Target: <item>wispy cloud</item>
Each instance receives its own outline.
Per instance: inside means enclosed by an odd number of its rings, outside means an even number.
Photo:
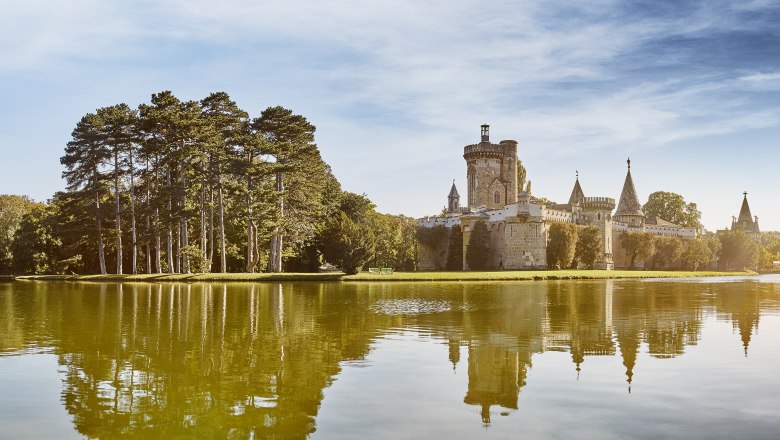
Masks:
[[[456,151],[474,135],[477,124],[490,121],[499,132],[519,139],[527,155],[562,157],[600,150],[605,155],[662,147],[682,140],[780,125],[777,105],[770,101],[780,93],[780,3],[776,1],[683,1],[633,2],[602,0],[588,2],[399,0],[308,2],[237,0],[218,2],[206,0],[123,1],[77,0],[54,2],[39,0],[6,0],[0,15],[0,78],[92,69],[101,72],[90,77],[114,86],[185,87],[195,93],[231,86],[228,91],[240,101],[285,97],[300,104],[320,127],[320,142],[342,180],[357,182],[366,176],[350,165],[355,157],[382,155],[383,172],[366,182],[365,189],[383,206],[400,207],[403,203],[388,188],[398,188],[397,177],[419,166],[419,174],[407,185],[427,188],[431,166],[441,166],[442,152]],[[435,193],[420,191],[418,213]],[[460,163],[448,163],[446,172],[459,172]],[[277,102],[251,103],[259,107]]]

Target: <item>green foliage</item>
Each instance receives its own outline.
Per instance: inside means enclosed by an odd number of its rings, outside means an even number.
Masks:
[[[327,240],[320,245],[323,255],[327,261],[338,266],[347,274],[356,274],[373,256],[375,249],[375,235],[367,221],[353,221],[343,210],[337,217],[329,221],[323,235]]]
[[[550,227],[548,234],[548,240],[546,254],[548,268],[568,268],[573,264],[576,251],[578,236],[577,226],[572,224],[558,222],[554,222]]]
[[[14,272],[13,267],[13,259],[12,246],[14,238],[18,230],[23,217],[39,205],[26,196],[10,195],[0,195],[0,274],[10,274]]]
[[[194,245],[191,245],[184,247],[180,250],[181,254],[189,259],[190,269],[193,273],[206,273],[210,272],[211,263],[203,254],[198,246]]]
[[[755,268],[758,262],[758,250],[757,246],[743,230],[739,229],[735,231],[721,231],[716,235],[722,245],[720,265],[727,270],[733,268],[737,270],[750,269]]]
[[[56,207],[44,205],[37,205],[22,217],[12,245],[14,268],[16,274],[48,274],[61,273],[58,263],[60,240],[55,236],[56,218]]]
[[[390,267],[396,270],[412,270],[416,269],[417,247],[414,238],[417,224],[415,220],[405,216],[376,213],[372,212],[367,218],[376,238],[375,253],[367,265],[373,267]]]
[[[642,207],[646,216],[655,216],[684,227],[702,228],[701,220],[701,213],[698,209],[696,203],[686,203],[683,197],[679,194],[668,192],[658,191],[653,193],[648,197],[648,201]]]
[[[683,260],[692,270],[697,271],[702,266],[710,264],[715,261],[716,256],[704,238],[697,238],[688,241],[682,255]]]
[[[655,252],[653,258],[653,265],[652,269],[655,269],[657,265],[664,266],[669,266],[682,257],[685,247],[681,238],[673,236],[657,236],[655,239]]]
[[[461,271],[463,268],[463,237],[462,230],[460,225],[455,225],[450,229],[449,245],[446,265],[445,268],[450,271]]]
[[[645,261],[655,254],[655,237],[651,234],[644,232],[627,231],[620,235],[621,247],[626,251],[630,258],[629,268],[634,268],[637,259]]]
[[[595,263],[599,257],[603,256],[603,242],[600,229],[596,226],[591,225],[580,228],[577,235],[575,256],[575,261],[578,261],[589,269],[593,269]]]
[[[517,159],[517,185],[516,187],[518,192],[523,191],[527,177],[527,171],[523,164],[521,160]]]
[[[416,229],[415,238],[420,245],[425,246],[432,249],[436,249],[447,236],[448,233],[447,228],[442,225],[435,225],[437,226],[430,227],[418,226]]]
[[[477,221],[473,226],[470,235],[466,255],[467,264],[470,270],[484,270],[490,268],[491,262],[491,240],[490,233],[484,221]]]

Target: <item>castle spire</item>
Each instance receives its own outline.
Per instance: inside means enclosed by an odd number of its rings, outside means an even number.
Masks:
[[[739,215],[736,221],[735,227],[731,229],[741,228],[747,232],[759,232],[757,225],[757,219],[752,215],[747,198],[747,193],[746,190],[743,194],[743,199]]]
[[[452,186],[448,196],[448,213],[454,213],[459,211],[459,201],[460,197],[457,190],[454,178],[453,181]]]
[[[628,169],[617,210],[615,216],[623,216],[644,217],[641,204],[638,197],[633,181],[631,173],[631,163],[630,158],[627,161]]]
[[[582,201],[585,197],[584,193],[579,182],[579,174],[576,170],[576,178],[574,186],[568,204],[573,205],[583,202]]]

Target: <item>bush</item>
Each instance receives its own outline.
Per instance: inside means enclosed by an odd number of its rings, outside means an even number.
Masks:
[[[491,256],[490,233],[484,221],[477,221],[474,225],[469,238],[468,246],[466,256],[467,263],[470,270],[484,270],[490,267]]]

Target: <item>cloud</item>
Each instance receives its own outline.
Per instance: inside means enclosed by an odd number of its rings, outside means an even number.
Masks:
[[[354,0],[305,2],[240,0],[216,2],[208,0],[119,1],[81,0],[54,2],[38,0],[6,0],[0,18],[1,78],[34,75],[57,77],[63,71],[88,73],[94,93],[132,82],[156,88],[184,89],[193,94],[224,88],[239,101],[257,109],[270,104],[293,105],[317,123],[325,155],[341,179],[356,182],[365,176],[352,165],[356,158],[382,157],[383,171],[366,183],[368,191],[394,186],[399,175],[410,174],[419,187],[434,176],[423,171],[441,165],[442,157],[476,138],[479,123],[491,122],[495,136],[516,138],[530,157],[562,157],[589,154],[615,155],[636,150],[657,148],[687,139],[780,125],[774,93],[780,91],[780,9],[777,1],[733,1],[635,2],[608,0],[563,3],[538,1],[423,1],[376,0],[368,4]],[[459,172],[460,163],[447,166],[446,173]],[[380,191],[387,200],[394,195]]]

